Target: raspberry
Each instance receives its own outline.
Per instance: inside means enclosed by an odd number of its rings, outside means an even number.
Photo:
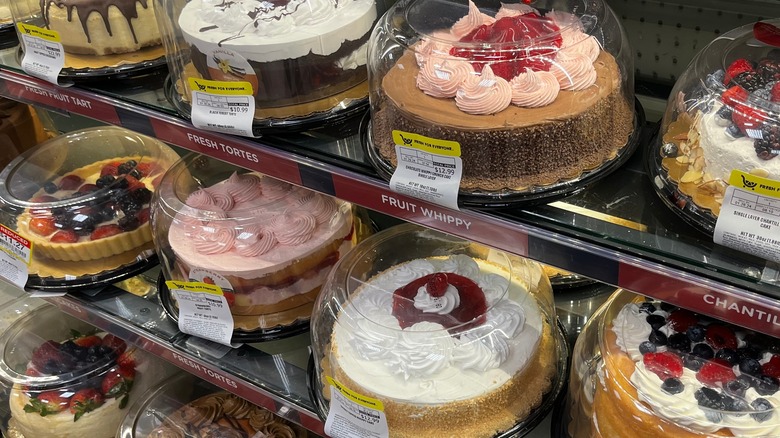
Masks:
[[[741,73],[745,72],[749,72],[754,70],[752,63],[744,58],[740,58],[731,63],[726,70],[726,74],[724,78],[724,85],[728,85],[734,77]]]
[[[729,382],[735,380],[736,376],[730,363],[723,359],[713,359],[713,360],[703,365],[696,375],[697,380],[708,386],[715,386],[718,384],[724,385]]]
[[[734,110],[732,114],[732,121],[739,127],[741,131],[746,132],[748,129],[757,130],[761,129],[762,123],[766,116],[762,111],[743,105],[738,104],[734,106]]]
[[[766,363],[762,365],[761,369],[763,374],[779,379],[780,379],[780,356],[776,355],[772,355],[771,359]]]
[[[743,102],[747,99],[748,95],[747,91],[741,87],[737,86],[733,86],[726,90],[721,96],[722,100],[725,104],[730,106],[734,106]]]
[[[669,315],[668,319],[668,323],[671,328],[678,332],[683,332],[687,331],[690,327],[698,323],[698,317],[694,313],[683,309],[679,309],[674,311]]]
[[[643,362],[647,370],[656,374],[661,380],[665,380],[669,378],[678,378],[682,376],[683,372],[683,363],[680,357],[670,352],[661,352],[659,353],[646,353],[643,357]]]
[[[770,100],[773,102],[780,102],[780,82],[777,82],[772,88],[770,92]]]

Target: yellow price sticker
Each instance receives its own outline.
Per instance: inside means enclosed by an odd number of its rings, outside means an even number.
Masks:
[[[17,26],[20,32],[20,33],[31,36],[54,42],[62,42],[58,31],[51,30],[47,29],[36,26],[23,23],[18,23]]]
[[[380,411],[384,411],[383,403],[380,400],[362,395],[347,388],[336,380],[329,376],[326,376],[327,382],[348,399],[364,407]]]
[[[218,296],[224,296],[223,292],[220,286],[201,282],[166,281],[166,285],[169,290],[181,290],[191,292],[206,293]]]
[[[253,95],[253,89],[251,83],[246,81],[216,81],[190,77],[188,79],[191,90],[217,95],[244,96],[249,96]]]
[[[730,175],[729,182],[730,185],[762,195],[767,196],[780,198],[780,181],[773,180],[766,178],[760,177],[738,170],[733,170]]]
[[[408,147],[439,155],[460,157],[461,153],[459,142],[437,139],[421,135],[398,130],[393,130],[392,134],[395,144],[401,146]]]

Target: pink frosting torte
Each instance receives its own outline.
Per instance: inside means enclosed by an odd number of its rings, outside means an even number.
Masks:
[[[169,230],[168,243],[175,256],[171,276],[178,280],[199,281],[220,286],[228,300],[237,330],[249,331],[287,325],[309,318],[314,300],[329,270],[352,245],[352,218],[349,204],[271,178],[250,173],[240,175],[235,173],[227,179],[209,187],[197,189],[186,198],[185,205],[175,216]]]

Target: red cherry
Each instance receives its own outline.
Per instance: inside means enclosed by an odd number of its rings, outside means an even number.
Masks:
[[[443,273],[435,273],[426,284],[426,290],[431,296],[436,297],[440,297],[444,295],[448,287],[447,274]]]
[[[448,329],[456,327],[461,330],[484,324],[487,307],[484,293],[478,285],[471,279],[452,273],[436,273],[421,277],[394,291],[392,313],[396,318],[403,329],[423,321],[437,323]],[[446,281],[457,290],[460,298],[460,304],[448,314],[426,313],[414,306],[414,298],[421,287],[426,286],[436,274],[446,275]]]

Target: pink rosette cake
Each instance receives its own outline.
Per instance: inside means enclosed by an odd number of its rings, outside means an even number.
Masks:
[[[170,276],[175,280],[206,282],[220,286],[228,300],[237,330],[250,331],[288,325],[309,318],[313,303],[330,268],[352,245],[352,222],[349,204],[266,177],[250,173],[240,175],[234,172],[229,178],[211,186],[198,188],[187,196],[182,207],[172,218],[166,241],[174,255]]]

